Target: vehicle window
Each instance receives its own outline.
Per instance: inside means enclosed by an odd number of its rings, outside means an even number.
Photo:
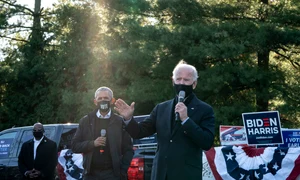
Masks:
[[[64,128],[62,133],[58,149],[58,151],[61,151],[63,149],[70,149],[71,147],[71,141],[76,131],[76,128]]]
[[[3,134],[0,135],[0,159],[3,158],[7,158],[9,156],[11,148],[11,145],[16,136],[17,132],[15,131],[16,132],[11,132]]]
[[[18,153],[17,153],[18,155],[20,151],[23,143],[33,138],[33,132],[32,134],[33,127],[32,129],[28,129],[23,131],[23,133],[21,137],[21,141],[18,149]],[[55,127],[44,127],[45,131],[45,136],[49,138],[49,139],[53,139],[55,134]]]
[[[22,135],[21,140],[21,142],[22,144],[27,141],[33,138],[33,135],[32,130],[25,130]]]
[[[52,140],[54,140],[54,138],[56,134],[57,130],[56,132],[56,127],[44,127],[45,131],[45,136]]]
[[[156,144],[157,142],[157,134],[155,134],[144,138],[138,139],[133,139],[133,145],[138,145],[136,146],[143,145],[147,145]],[[139,122],[143,121],[146,117],[149,117],[149,115],[143,115],[141,116],[136,116],[134,117],[135,121]]]

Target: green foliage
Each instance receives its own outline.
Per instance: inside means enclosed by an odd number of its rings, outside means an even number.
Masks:
[[[100,66],[96,66],[92,67],[97,60],[92,53],[91,50],[94,45],[94,40],[97,36],[98,22],[98,17],[93,13],[89,4],[75,5],[67,4],[58,5],[56,12],[57,15],[55,19],[56,23],[53,28],[54,36],[58,37],[57,47],[53,53],[54,56],[51,60],[51,67],[53,67],[52,71],[48,74],[48,81],[50,84],[50,94],[49,101],[51,101],[55,113],[53,117],[56,121],[54,122],[75,122],[93,108],[92,104],[93,100],[91,93],[87,94],[90,90],[90,86],[97,77],[90,76],[89,70],[93,71]]]
[[[217,133],[220,124],[227,125],[243,125],[241,113],[257,111],[261,100],[268,101],[266,110],[279,110],[284,127],[298,127],[300,122],[299,76],[300,4],[295,0],[287,2],[279,0],[266,5],[256,0],[243,1],[229,0],[215,0],[211,1],[197,0],[166,1],[124,0],[115,1],[101,0],[88,1],[84,0],[76,1],[65,1],[56,6],[53,11],[49,10],[43,12],[49,16],[44,16],[42,29],[43,35],[38,41],[28,38],[28,42],[18,43],[16,50],[6,49],[8,56],[1,62],[0,73],[1,77],[0,92],[1,104],[0,113],[2,129],[14,125],[28,125],[35,121],[46,123],[65,122],[76,122],[95,107],[93,101],[95,90],[101,86],[107,86],[113,89],[115,97],[124,99],[127,103],[136,102],[135,115],[149,114],[156,104],[174,97],[171,77],[173,68],[182,58],[199,70],[199,80],[195,92],[200,99],[212,105],[215,111],[217,123],[216,128]],[[34,49],[32,44],[42,45],[40,49]]]
[[[282,110],[282,117],[287,117],[289,106],[280,106],[273,102],[284,94],[295,94],[282,84],[289,77],[286,73],[287,69],[278,68],[277,64],[270,60],[271,56],[265,56],[272,52],[282,52],[282,57],[287,53],[297,52],[289,48],[290,45],[298,45],[300,35],[297,29],[299,25],[297,11],[294,6],[280,2],[268,5],[256,1],[242,2],[224,2],[199,3],[195,1],[158,1],[151,5],[153,12],[147,11],[148,17],[142,16],[135,12],[129,12],[122,9],[118,9],[122,14],[114,16],[113,27],[110,31],[112,36],[108,37],[108,41],[114,41],[109,48],[109,56],[114,65],[116,86],[126,86],[126,99],[133,100],[139,96],[138,103],[144,106],[143,102],[147,103],[148,98],[153,106],[158,102],[165,100],[173,95],[170,78],[173,67],[180,59],[184,59],[198,68],[200,77],[196,94],[203,100],[213,105],[217,119],[217,124],[231,124],[242,125],[241,113],[257,111],[258,96],[269,101],[268,110]],[[298,115],[288,117],[295,127],[299,121]],[[154,18],[153,24],[145,25],[147,18]],[[294,58],[283,58],[287,66],[292,67],[287,62]],[[268,66],[259,66],[259,60]],[[295,105],[298,100],[288,102]],[[293,24],[286,16],[294,19]],[[116,6],[115,2],[111,2],[110,6]],[[155,91],[156,87],[164,92]],[[259,54],[265,54],[261,60]],[[295,112],[300,110],[289,110]],[[299,93],[299,89],[295,89]]]

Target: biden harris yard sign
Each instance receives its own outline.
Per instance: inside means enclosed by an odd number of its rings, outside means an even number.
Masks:
[[[279,113],[278,111],[267,111],[265,112],[258,112],[244,113],[242,114],[244,126],[245,127],[248,143],[250,145],[267,145],[282,144],[283,142],[281,128],[280,122]]]

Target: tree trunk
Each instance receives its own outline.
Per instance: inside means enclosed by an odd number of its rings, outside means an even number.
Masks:
[[[43,34],[41,28],[41,0],[35,0],[35,7],[33,17],[34,15],[32,31],[32,35],[30,39],[31,48],[32,48],[34,56],[35,55],[37,55],[41,53],[43,49]]]
[[[256,110],[259,111],[268,111],[269,93],[269,81],[267,77],[261,77],[257,80],[256,93]],[[258,69],[259,73],[262,73],[263,75],[268,74],[269,68],[269,50],[264,48],[257,53],[258,63]],[[261,17],[260,21],[265,21],[266,14],[262,14]],[[266,4],[268,4],[268,0],[261,0],[261,3]]]
[[[258,79],[258,80],[256,88],[256,103],[257,111],[268,111],[269,93],[269,81],[267,77],[265,77]],[[262,52],[258,52],[257,57],[258,55],[258,71],[264,74],[268,74],[269,68],[269,51],[267,50],[263,50]]]
[[[268,0],[262,0],[260,1],[264,4],[268,4]]]

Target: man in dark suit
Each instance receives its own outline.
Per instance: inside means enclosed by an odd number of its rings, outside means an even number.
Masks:
[[[177,97],[181,90],[185,92],[185,97],[183,102],[178,102],[178,97],[161,103],[156,106],[151,113],[149,118],[147,118],[142,122],[138,123],[133,119],[134,101],[130,106],[121,99],[118,99],[115,104],[115,108],[124,119],[124,123],[127,124],[126,129],[133,138],[142,138],[157,133],[158,148],[153,163],[151,178],[153,180],[181,180],[185,179],[190,180],[202,180],[202,151],[210,149],[213,144],[215,124],[214,113],[212,107],[197,98],[193,91],[196,88],[198,75],[196,68],[183,61],[180,61],[173,71],[173,84]],[[179,115],[179,121],[175,121],[175,117]]]
[[[85,116],[80,120],[78,128],[72,140],[72,151],[75,153],[83,153],[84,180],[127,180],[127,171],[133,156],[133,148],[131,138],[124,128],[122,117],[119,116],[112,112],[110,107],[114,102],[113,93],[111,89],[107,87],[101,87],[96,90],[95,95],[94,103],[97,107],[96,109]]]
[[[44,180],[50,180],[54,179],[55,169],[57,162],[58,157],[57,156],[57,146],[55,142],[47,138],[44,134],[44,126],[40,123],[35,123],[33,129],[33,134],[34,138],[24,143],[23,144],[20,153],[18,157],[18,166],[20,171],[23,176],[23,179]]]

